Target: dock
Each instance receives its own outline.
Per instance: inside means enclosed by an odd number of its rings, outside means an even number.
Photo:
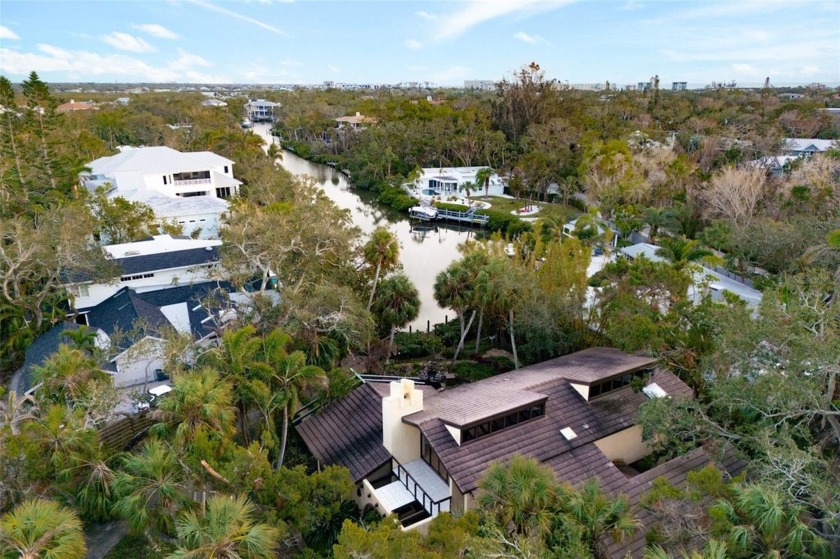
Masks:
[[[441,219],[446,221],[450,221],[474,224],[479,225],[485,225],[489,222],[490,216],[477,213],[475,208],[471,208],[466,211],[458,211],[442,209],[437,209],[437,219]]]

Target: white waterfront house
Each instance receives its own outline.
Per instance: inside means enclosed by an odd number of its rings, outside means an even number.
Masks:
[[[246,118],[253,122],[272,122],[274,119],[274,112],[275,108],[280,106],[280,103],[271,102],[264,99],[253,99],[244,105],[245,109]]]
[[[833,140],[806,138],[785,138],[782,151],[785,155],[798,156],[807,156],[822,152],[828,151],[832,146],[836,146],[837,142]]]
[[[218,267],[220,240],[206,239],[193,239],[186,237],[173,237],[169,235],[159,235],[140,241],[102,247],[106,257],[117,264],[120,275],[105,281],[95,281],[83,277],[69,278],[64,288],[73,296],[73,304],[76,310],[82,313],[99,304],[125,287],[141,293],[220,279]]]
[[[422,174],[414,181],[413,190],[418,191],[423,196],[443,196],[462,192],[469,186],[471,195],[484,194],[484,185],[478,185],[476,179],[477,172],[487,167],[473,166],[475,167],[446,167],[426,168],[422,169]],[[498,174],[494,173],[489,177],[488,196],[499,196],[504,194],[505,182]]]
[[[152,208],[159,222],[182,225],[184,234],[191,235],[197,233],[199,238],[218,238],[221,217],[228,211],[227,199],[237,194],[241,182],[233,178],[233,161],[208,151],[183,153],[165,146],[135,148],[122,146],[119,154],[100,158],[88,164],[89,171],[81,175],[83,183],[91,192],[104,185],[110,198],[121,197],[129,201],[145,203]]]

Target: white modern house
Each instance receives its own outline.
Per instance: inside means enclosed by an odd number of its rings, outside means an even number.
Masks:
[[[262,99],[253,99],[244,105],[246,118],[253,122],[272,122],[274,119],[274,109],[282,105],[281,104]]]
[[[182,225],[184,234],[190,235],[197,234],[201,238],[217,238],[222,217],[228,210],[227,199],[237,194],[241,182],[233,178],[233,161],[208,151],[183,153],[165,146],[135,148],[122,146],[120,154],[100,158],[88,164],[89,171],[81,175],[83,184],[92,191],[104,186],[110,198],[120,197],[133,202],[141,202],[150,206],[160,222]]]
[[[220,279],[218,267],[220,240],[210,239],[192,239],[188,237],[173,237],[169,235],[158,235],[141,241],[102,247],[105,255],[118,266],[120,275],[103,282],[82,277],[70,278],[64,286],[73,297],[73,305],[77,311],[83,313],[88,309],[99,304],[125,287],[141,293]]]
[[[414,191],[419,191],[422,196],[444,196],[450,194],[456,194],[465,190],[468,185],[472,195],[484,193],[484,186],[477,184],[476,176],[480,170],[487,167],[473,166],[475,167],[446,167],[426,168],[422,169],[422,175],[417,178],[412,186]],[[494,173],[490,176],[487,193],[491,196],[503,196],[506,184],[498,174]]]

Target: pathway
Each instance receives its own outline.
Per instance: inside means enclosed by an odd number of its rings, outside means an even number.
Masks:
[[[128,532],[127,524],[123,519],[106,523],[93,525],[85,535],[88,551],[85,559],[103,559],[107,554]]]

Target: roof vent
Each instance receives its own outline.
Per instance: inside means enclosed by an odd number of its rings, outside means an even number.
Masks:
[[[567,427],[560,430],[561,435],[567,440],[572,440],[577,437],[577,435],[571,427]]]
[[[215,248],[211,246],[207,246],[206,248],[205,246],[205,251],[210,252],[212,252],[214,249]]]
[[[142,254],[139,252],[141,251],[134,250],[129,251],[125,252],[125,256],[134,256]]]
[[[648,398],[652,399],[656,398],[660,398],[668,396],[667,392],[663,389],[656,383],[651,383],[643,388],[642,390]]]

